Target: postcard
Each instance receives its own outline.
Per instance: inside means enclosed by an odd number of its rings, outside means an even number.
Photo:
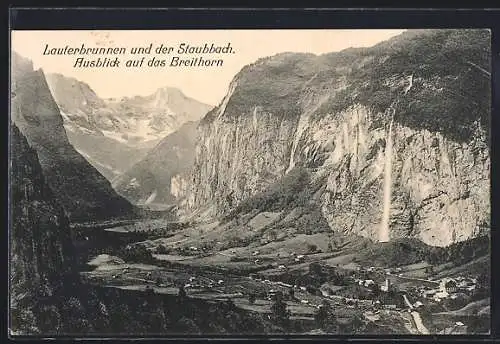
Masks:
[[[10,280],[9,327],[11,336],[55,336],[284,335],[419,335],[486,334],[490,332],[490,185],[491,33],[488,29],[417,29],[385,30],[305,29],[197,30],[11,30],[10,137],[9,177],[10,197]]]

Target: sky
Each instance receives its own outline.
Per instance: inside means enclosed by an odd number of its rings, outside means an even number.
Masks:
[[[151,94],[161,87],[175,87],[180,89],[188,96],[211,105],[218,105],[227,91],[230,81],[244,66],[254,62],[259,58],[285,52],[302,52],[320,54],[342,50],[351,47],[368,47],[403,32],[405,30],[168,30],[104,31],[73,30],[69,31],[11,31],[11,49],[32,60],[36,69],[42,68],[45,73],[59,73],[69,77],[73,77],[88,84],[101,98],[114,98],[139,95],[144,96]],[[83,42],[86,47],[126,47],[128,52],[131,47],[145,47],[152,43],[153,49],[161,44],[175,48],[169,55],[155,55],[155,59],[166,59],[168,65],[172,57],[191,58],[200,55],[180,55],[176,53],[179,44],[184,43],[194,46],[201,46],[205,44],[226,45],[230,43],[234,50],[233,54],[217,55],[203,55],[203,58],[224,58],[222,67],[164,67],[152,68],[145,66],[141,68],[127,68],[124,64],[127,59],[137,59],[141,56],[127,54],[119,56],[122,61],[119,68],[74,68],[75,55],[43,55],[46,45],[50,48],[80,47]],[[84,56],[89,59],[95,59],[99,56]],[[145,62],[154,55],[146,55]]]

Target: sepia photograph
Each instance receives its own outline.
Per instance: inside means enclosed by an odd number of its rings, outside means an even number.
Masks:
[[[94,336],[349,335],[457,335],[490,333],[490,215],[491,32],[487,29],[310,29],[194,30],[11,30],[10,71],[9,192],[9,332],[11,336]]]

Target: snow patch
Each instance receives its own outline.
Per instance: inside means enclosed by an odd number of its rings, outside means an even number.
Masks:
[[[147,205],[153,202],[155,199],[157,195],[157,191],[156,188],[153,192],[147,199],[144,203],[144,205]]]
[[[140,185],[140,184],[137,180],[136,178],[132,178],[129,183],[128,185],[132,187],[139,187]]]
[[[127,143],[127,139],[126,141],[122,136],[122,133],[117,133],[112,131],[102,130],[100,131],[107,137],[123,143]]]

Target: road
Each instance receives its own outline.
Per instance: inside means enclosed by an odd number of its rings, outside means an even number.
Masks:
[[[421,317],[419,313],[415,311],[412,311],[411,314],[418,330],[421,334],[430,334],[430,332],[424,325],[422,321]]]
[[[404,300],[410,310],[414,309],[413,308],[413,305],[411,303],[408,299],[405,293],[403,296],[403,298]]]
[[[414,321],[416,327],[418,331],[422,334],[430,334],[430,332],[425,326],[422,321],[420,314],[416,311],[415,311],[413,306],[407,297],[404,293],[403,298],[408,307],[410,311],[410,313]]]
[[[428,283],[437,286],[439,286],[439,282],[437,281],[425,279],[419,278],[410,277],[406,276],[394,275],[389,275],[403,280],[406,280],[415,282],[419,282]]]

